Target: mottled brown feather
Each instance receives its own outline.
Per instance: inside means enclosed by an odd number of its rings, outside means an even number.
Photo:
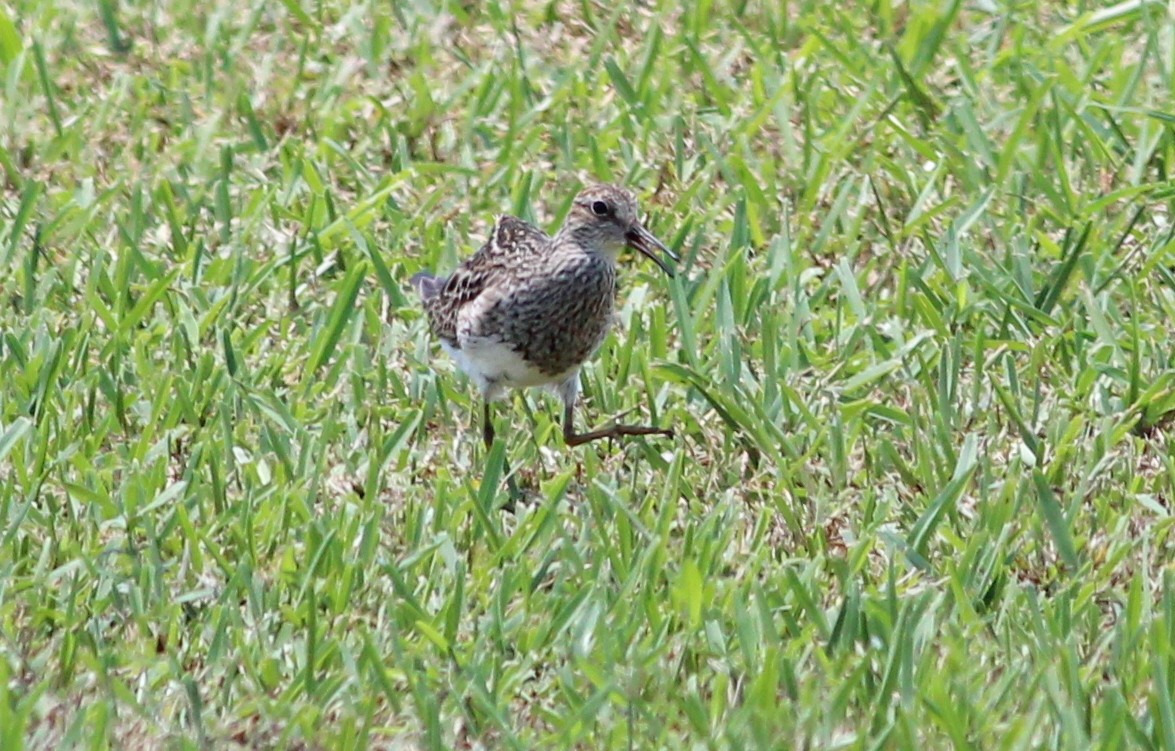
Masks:
[[[617,256],[627,246],[647,255],[672,276],[670,269],[653,253],[656,248],[674,256],[640,224],[635,196],[617,185],[597,185],[584,188],[572,203],[561,229],[552,237],[516,217],[500,217],[488,241],[447,278],[421,273],[412,279],[422,296],[432,329],[461,369],[473,377],[487,399],[494,399],[505,388],[558,384],[565,401],[573,401],[579,368],[601,344],[613,322]]]
[[[516,217],[505,215],[497,221],[488,240],[475,254],[464,261],[445,281],[439,293],[423,301],[433,333],[454,346],[458,346],[457,335],[457,321],[460,310],[480,296],[485,290],[505,281],[516,274],[518,269],[527,267],[525,256],[540,254],[552,239],[543,231]]]

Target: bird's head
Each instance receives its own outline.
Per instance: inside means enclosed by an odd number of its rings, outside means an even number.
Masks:
[[[630,247],[649,257],[667,274],[672,277],[674,272],[657,254],[658,249],[677,262],[679,258],[644,227],[638,219],[638,206],[632,193],[618,185],[598,184],[583,189],[575,198],[564,227],[564,232],[569,232],[587,246],[599,248],[613,261],[624,247]]]

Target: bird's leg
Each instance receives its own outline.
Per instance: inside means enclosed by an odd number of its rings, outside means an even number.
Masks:
[[[566,444],[570,446],[576,446],[596,440],[605,438],[612,439],[628,436],[636,436],[659,435],[673,438],[674,432],[670,429],[663,429],[650,426],[626,425],[619,424],[596,430],[583,433],[576,433],[573,426],[573,405],[565,405],[564,414],[563,436]]]
[[[675,433],[669,429],[662,429],[649,426],[623,425],[615,425],[601,429],[584,433],[577,433],[574,428],[574,407],[578,392],[578,373],[574,375],[561,385],[559,390],[564,402],[563,435],[565,443],[570,446],[576,446],[603,438],[613,439],[625,436],[635,436],[658,435],[673,437]]]
[[[487,459],[495,439],[495,432],[492,421],[489,399],[483,399],[483,441],[486,447]],[[503,457],[503,472],[505,476],[510,499],[504,506],[505,510],[514,511],[514,502],[522,496],[511,472],[508,461]]]
[[[495,437],[495,432],[492,421],[489,399],[483,401],[483,440],[488,454],[492,447]]]

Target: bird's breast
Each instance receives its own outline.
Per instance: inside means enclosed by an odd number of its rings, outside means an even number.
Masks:
[[[493,328],[530,364],[551,376],[565,374],[585,361],[602,343],[612,322],[615,296],[615,272],[605,259],[585,256],[566,260],[527,280],[494,304],[489,316]]]

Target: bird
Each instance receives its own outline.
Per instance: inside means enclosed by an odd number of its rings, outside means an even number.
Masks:
[[[636,198],[627,188],[613,184],[596,184],[583,188],[574,199],[562,227],[552,236],[516,216],[500,215],[484,245],[446,277],[423,271],[409,280],[420,295],[430,328],[444,349],[476,385],[482,398],[482,438],[488,450],[496,438],[489,404],[513,389],[545,387],[556,392],[563,404],[562,436],[569,447],[600,439],[627,436],[674,435],[672,430],[647,426],[618,424],[585,433],[574,430],[574,411],[579,392],[579,370],[603,343],[615,317],[616,267],[619,254],[627,247],[644,254],[672,279],[674,272],[656,253],[660,251],[677,263],[681,260],[640,222]]]

